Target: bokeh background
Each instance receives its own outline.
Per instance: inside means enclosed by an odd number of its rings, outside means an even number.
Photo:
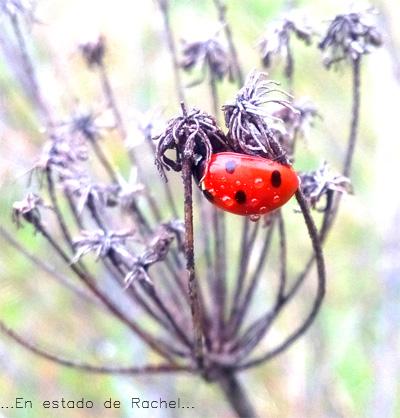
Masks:
[[[397,0],[383,0],[372,3],[380,12],[376,19],[383,33],[384,46],[366,58],[363,63],[361,125],[352,178],[355,194],[343,199],[339,216],[325,247],[328,278],[327,295],[319,317],[307,334],[286,352],[271,362],[240,376],[261,417],[394,417],[400,415],[398,375],[400,371],[399,335],[400,311],[400,198],[399,187],[400,143],[399,139],[400,59],[400,5]],[[83,63],[76,45],[100,33],[106,35],[108,51],[106,61],[119,103],[127,120],[131,121],[129,134],[135,142],[135,120],[140,112],[157,108],[165,119],[177,113],[173,75],[162,29],[162,18],[154,1],[39,0],[36,9],[37,22],[27,30],[30,51],[37,65],[39,81],[53,112],[66,116],[75,103],[101,111],[105,106],[97,78]],[[90,306],[82,306],[68,293],[11,248],[0,237],[0,316],[11,326],[48,348],[74,357],[129,364],[147,358],[144,349],[113,321]],[[54,365],[27,352],[4,336],[0,336],[0,404],[21,396],[37,404],[46,399],[90,399],[99,404],[110,397],[121,400],[123,407],[120,411],[82,410],[55,411],[57,417],[133,416],[129,400],[132,396],[173,399],[179,396],[196,406],[195,410],[154,410],[136,415],[142,417],[231,417],[231,413],[219,389],[192,377],[182,375],[129,378],[92,375]],[[17,231],[10,219],[10,208],[26,191],[27,175],[43,145],[41,126],[23,88],[13,75],[21,70],[16,62],[3,56],[0,61],[0,222],[39,256],[52,261],[48,247],[27,227]],[[323,68],[321,55],[315,43],[310,47],[295,43],[295,66],[294,95],[311,99],[321,115],[306,139],[299,144],[298,169],[313,169],[326,159],[339,170],[349,129],[351,101],[351,80],[349,67],[330,72]],[[261,67],[256,44],[269,22],[294,5],[317,24],[347,10],[350,3],[333,0],[322,2],[307,0],[293,2],[257,0],[227,0],[228,17],[245,71]],[[172,24],[177,39],[194,40],[212,35],[219,26],[212,0],[171,0]],[[187,90],[189,105],[212,111],[207,89],[201,85]],[[129,172],[129,164],[111,137],[105,141],[109,151],[122,171]],[[0,417],[43,417],[42,409],[10,411],[2,409]],[[11,46],[14,41],[6,18],[0,18],[1,44]],[[226,81],[220,88],[222,102],[230,99],[237,88]],[[269,74],[286,86],[279,62]],[[308,286],[297,303],[299,307],[308,302]],[[296,305],[286,322],[296,320]],[[302,255],[297,253],[293,266],[300,265]],[[292,221],[293,237],[297,226]],[[185,84],[194,78],[185,76]]]

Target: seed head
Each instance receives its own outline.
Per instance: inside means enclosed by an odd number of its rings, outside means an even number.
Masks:
[[[238,93],[234,101],[223,106],[223,110],[225,114],[225,122],[228,129],[228,139],[230,147],[238,152],[242,152],[255,155],[261,155],[287,163],[284,150],[280,147],[278,139],[274,137],[274,130],[272,125],[277,123],[282,122],[278,117],[274,116],[272,111],[267,109],[268,104],[278,105],[280,107],[287,107],[296,112],[288,100],[273,97],[276,93],[289,97],[286,93],[276,87],[277,83],[268,79],[266,74],[254,71],[249,74],[243,87]]]
[[[328,69],[333,65],[344,60],[353,61],[358,59],[362,56],[371,52],[374,47],[379,47],[382,43],[382,38],[372,19],[374,10],[368,9],[369,10],[337,15],[329,25],[326,35],[319,44],[319,48],[325,52],[324,63]]]
[[[293,15],[286,17],[275,22],[270,25],[262,36],[258,44],[262,60],[263,66],[268,69],[270,68],[275,57],[280,57],[284,59],[286,63],[284,72],[287,77],[291,77],[293,72],[293,64],[291,54],[290,40],[293,35],[303,42],[307,45],[311,44],[314,31],[304,19],[299,19]]]
[[[196,41],[192,42],[182,41],[182,59],[180,65],[186,71],[190,71],[195,67],[200,68],[202,75],[200,79],[193,83],[191,83],[192,86],[200,83],[204,80],[207,70],[218,80],[228,77],[232,82],[232,71],[230,58],[228,53],[225,48],[217,38],[213,37],[204,41]]]
[[[166,128],[162,134],[154,138],[157,142],[156,159],[156,164],[162,176],[165,177],[163,169],[169,170],[171,169],[178,172],[182,170],[182,164],[183,158],[189,158],[193,166],[197,166],[200,160],[205,161],[209,161],[213,152],[229,149],[225,135],[218,126],[214,117],[206,113],[196,109],[192,109],[188,114],[184,109],[184,115],[171,119],[168,123]],[[172,150],[175,152],[175,159],[171,158],[166,154]]]
[[[103,61],[106,50],[105,37],[102,35],[98,35],[96,39],[81,43],[79,46],[80,51],[85,61],[89,68],[91,68],[103,65]]]
[[[333,192],[344,193],[352,193],[352,186],[350,180],[346,177],[331,171],[326,161],[324,162],[318,170],[306,172],[300,174],[301,182],[301,188],[306,198],[308,199],[310,206],[319,211],[323,212],[330,208],[327,206],[323,208],[317,208],[317,204],[324,196],[329,197]]]
[[[12,207],[12,220],[16,224],[18,228],[22,226],[22,220],[32,224],[36,227],[41,221],[41,217],[40,208],[45,206],[44,205],[42,198],[37,195],[33,193],[28,193],[24,199],[20,201],[15,202]]]

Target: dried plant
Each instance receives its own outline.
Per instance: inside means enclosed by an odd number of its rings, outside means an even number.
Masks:
[[[227,49],[215,39],[184,44],[183,60],[179,60],[169,16],[169,2],[158,0],[175,75],[176,89],[180,112],[168,122],[161,133],[154,133],[152,120],[143,120],[137,125],[159,169],[162,195],[157,200],[145,174],[154,167],[145,167],[134,146],[130,145],[125,124],[125,112],[120,111],[104,59],[107,53],[105,36],[79,46],[85,63],[100,80],[104,97],[114,118],[111,127],[100,124],[96,113],[73,109],[67,122],[49,110],[37,79],[35,64],[29,55],[17,15],[9,12],[9,3],[22,13],[18,2],[6,2],[6,13],[15,32],[33,103],[43,124],[44,150],[35,167],[44,186],[37,195],[31,193],[12,207],[12,217],[19,227],[29,224],[51,247],[68,269],[85,286],[85,292],[60,276],[13,238],[7,228],[0,226],[0,234],[8,243],[38,266],[53,274],[60,284],[69,288],[84,302],[94,301],[141,340],[159,358],[156,363],[130,366],[109,366],[85,363],[52,353],[11,329],[1,320],[0,329],[15,341],[36,354],[60,364],[90,372],[135,375],[175,372],[187,372],[219,384],[237,415],[244,417],[256,415],[250,399],[237,378],[238,372],[264,364],[288,348],[308,329],[320,309],[325,290],[325,272],[322,245],[337,213],[341,194],[351,191],[349,177],[358,127],[361,58],[371,45],[378,45],[379,33],[358,14],[341,15],[334,19],[320,45],[323,50],[330,49],[329,65],[348,56],[353,62],[354,88],[351,128],[342,174],[332,174],[325,165],[315,171],[301,174],[302,184],[295,196],[308,232],[312,254],[295,278],[289,278],[288,263],[291,256],[287,246],[284,209],[264,216],[264,224],[243,219],[237,265],[233,282],[228,280],[227,263],[234,263],[227,240],[227,217],[213,207],[193,188],[192,183],[201,181],[202,167],[214,153],[226,150],[269,158],[290,166],[294,159],[296,138],[316,112],[315,107],[298,104],[263,73],[256,70],[251,71],[245,81],[224,5],[219,1],[214,2],[226,37]],[[262,344],[279,317],[299,291],[314,262],[317,270],[316,291],[309,303],[308,313],[274,346],[265,351]],[[270,65],[272,55],[284,53],[287,60],[284,73],[291,80],[294,70],[294,56],[289,40],[292,32],[309,45],[313,31],[285,18],[262,43],[263,63]],[[205,75],[198,83],[207,82],[214,114],[187,106],[180,71],[198,66],[202,67]],[[273,299],[258,318],[251,314],[258,286],[265,273],[274,233],[278,238],[277,286]],[[131,178],[127,181],[106,150],[101,140],[115,130],[133,166]],[[221,113],[217,84],[226,76],[231,76],[239,88],[234,100],[224,105],[222,109],[227,131],[217,124]],[[321,227],[316,227],[311,212],[324,195],[327,200]],[[174,193],[166,179],[174,175],[179,172],[182,178],[182,188]],[[203,225],[199,229],[193,209],[198,208]],[[124,304],[113,295],[116,289],[121,291]],[[93,269],[87,259],[96,259],[99,268]],[[148,329],[140,314],[153,324]],[[89,157],[94,158],[96,170],[89,165]],[[111,277],[112,284],[102,280],[103,276]],[[98,174],[101,168],[107,179]],[[183,220],[179,215],[183,206]]]
[[[300,18],[294,14],[291,16],[286,16],[280,20],[274,22],[268,25],[268,27],[259,42],[259,48],[263,66],[267,69],[271,67],[273,59],[280,56],[285,60],[284,75],[290,80],[292,80],[294,71],[294,61],[291,44],[291,36],[293,35],[299,40],[303,42],[307,45],[311,45],[314,31],[304,18]]]

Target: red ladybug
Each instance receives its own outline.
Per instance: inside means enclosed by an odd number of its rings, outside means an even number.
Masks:
[[[264,214],[282,206],[290,199],[299,187],[299,180],[294,170],[290,167],[262,157],[229,152],[221,152],[212,155],[211,159],[205,167],[202,179],[199,185],[207,199],[218,207],[226,211],[240,215],[257,215]]]

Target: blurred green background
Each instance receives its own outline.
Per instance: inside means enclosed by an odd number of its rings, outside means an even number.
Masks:
[[[392,417],[400,415],[398,376],[400,369],[399,336],[400,256],[399,245],[400,227],[399,158],[400,40],[400,3],[396,0],[383,0],[373,4],[380,12],[376,19],[384,35],[384,46],[363,60],[361,128],[353,169],[354,195],[343,198],[339,216],[325,247],[328,281],[327,295],[319,317],[307,334],[286,352],[271,362],[240,375],[258,412],[263,417]],[[154,1],[39,0],[36,13],[39,22],[25,32],[33,41],[28,45],[38,67],[39,81],[53,112],[66,116],[77,99],[84,106],[100,110],[105,107],[100,91],[98,78],[84,65],[75,47],[95,34],[102,33],[106,36],[108,51],[106,61],[119,103],[127,120],[132,122],[130,135],[135,136],[134,119],[138,111],[159,108],[166,119],[178,111],[169,54],[164,41],[161,16]],[[0,316],[11,326],[48,348],[72,357],[127,364],[147,360],[146,352],[125,330],[91,306],[83,306],[42,272],[34,270],[29,262],[0,239]],[[228,417],[232,415],[219,389],[189,376],[177,375],[130,378],[92,375],[60,367],[38,358],[17,346],[5,336],[0,336],[0,403],[23,396],[37,404],[46,399],[92,399],[97,405],[110,398],[121,400],[124,409],[107,413],[104,409],[53,411],[47,416],[68,417],[105,416],[133,416],[129,400],[132,396],[172,399],[179,396],[195,406],[195,410],[155,410],[134,415],[142,417]],[[23,90],[12,74],[19,70],[5,60],[0,60],[0,221],[31,249],[52,261],[47,245],[27,227],[17,231],[10,221],[10,206],[25,193],[27,178],[23,173],[32,167],[43,143],[39,122]],[[340,169],[349,128],[351,101],[351,80],[349,67],[327,72],[323,67],[321,55],[314,43],[310,48],[295,42],[294,96],[311,98],[322,115],[306,140],[300,146],[296,169],[313,169],[326,158],[335,169]],[[256,44],[268,22],[282,14],[290,2],[259,0],[227,0],[228,15],[245,73],[260,65]],[[195,40],[214,33],[218,27],[217,16],[212,1],[171,0],[171,17],[176,39]],[[316,24],[348,9],[349,2],[329,0],[324,2],[306,0],[294,2]],[[187,90],[188,104],[211,111],[207,87],[201,85]],[[287,319],[287,327],[295,320],[298,310],[307,304],[314,284],[312,276]],[[129,173],[128,162],[111,137],[105,144],[123,173]],[[0,417],[43,417],[43,409],[13,411],[1,409]],[[220,89],[222,103],[233,97],[236,87],[225,81]],[[2,39],[12,38],[6,18],[0,20]],[[286,85],[279,62],[269,74]],[[291,263],[294,269],[303,263],[301,246]],[[292,220],[288,236],[300,236]],[[194,78],[184,75],[185,84]]]

